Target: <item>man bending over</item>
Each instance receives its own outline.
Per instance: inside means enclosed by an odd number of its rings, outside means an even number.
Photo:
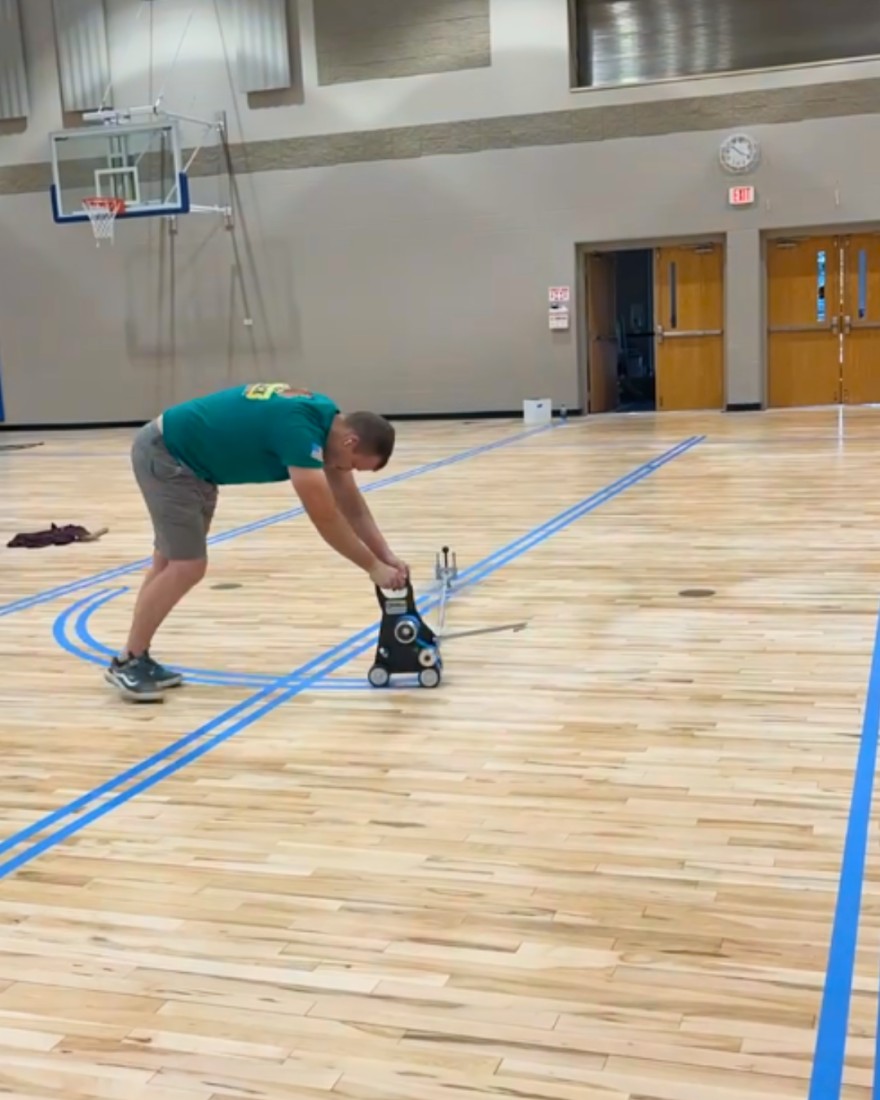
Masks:
[[[132,466],[152,521],[155,537],[153,559],[138,596],[126,648],[107,668],[105,678],[134,701],[160,701],[165,690],[179,685],[183,678],[152,659],[150,645],[161,624],[186,593],[201,581],[207,571],[207,541],[220,485],[269,483],[290,480],[315,528],[332,548],[365,571],[376,585],[387,590],[405,587],[409,568],[389,550],[358,488],[352,471],[379,471],[388,463],[395,445],[394,427],[377,414],[362,411],[344,416],[330,398],[278,382],[237,386],[172,407],[139,431],[132,445]]]

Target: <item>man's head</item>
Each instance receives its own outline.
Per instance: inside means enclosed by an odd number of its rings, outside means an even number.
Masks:
[[[340,469],[376,472],[384,468],[392,456],[395,444],[396,433],[392,424],[379,415],[369,412],[354,412],[337,418],[330,433],[327,443],[325,460],[327,466]]]

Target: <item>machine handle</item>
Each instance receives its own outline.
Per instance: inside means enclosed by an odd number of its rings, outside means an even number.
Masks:
[[[407,583],[404,589],[392,590],[390,594],[378,586],[374,586],[380,606],[384,613],[389,601],[398,601],[405,599],[408,613],[412,613],[416,611],[415,595],[412,583],[409,577]]]

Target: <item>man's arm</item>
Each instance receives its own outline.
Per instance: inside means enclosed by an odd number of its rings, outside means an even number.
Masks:
[[[358,486],[354,475],[349,471],[330,469],[326,471],[327,481],[339,508],[343,515],[364,544],[382,561],[388,563],[396,563],[398,559],[392,552],[380,531]]]
[[[289,471],[292,484],[300,499],[306,512],[321,536],[332,548],[376,579],[382,566],[379,556],[359,538],[337,506],[335,495],[331,490],[325,470],[291,467]]]

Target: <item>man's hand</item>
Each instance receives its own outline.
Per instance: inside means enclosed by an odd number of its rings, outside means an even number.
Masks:
[[[410,570],[409,566],[390,551],[380,556],[380,560],[385,564],[399,571],[402,581],[400,587],[404,587],[410,575]]]
[[[385,563],[379,563],[370,573],[371,580],[379,589],[395,591],[405,588],[407,580],[407,574],[405,570]]]

